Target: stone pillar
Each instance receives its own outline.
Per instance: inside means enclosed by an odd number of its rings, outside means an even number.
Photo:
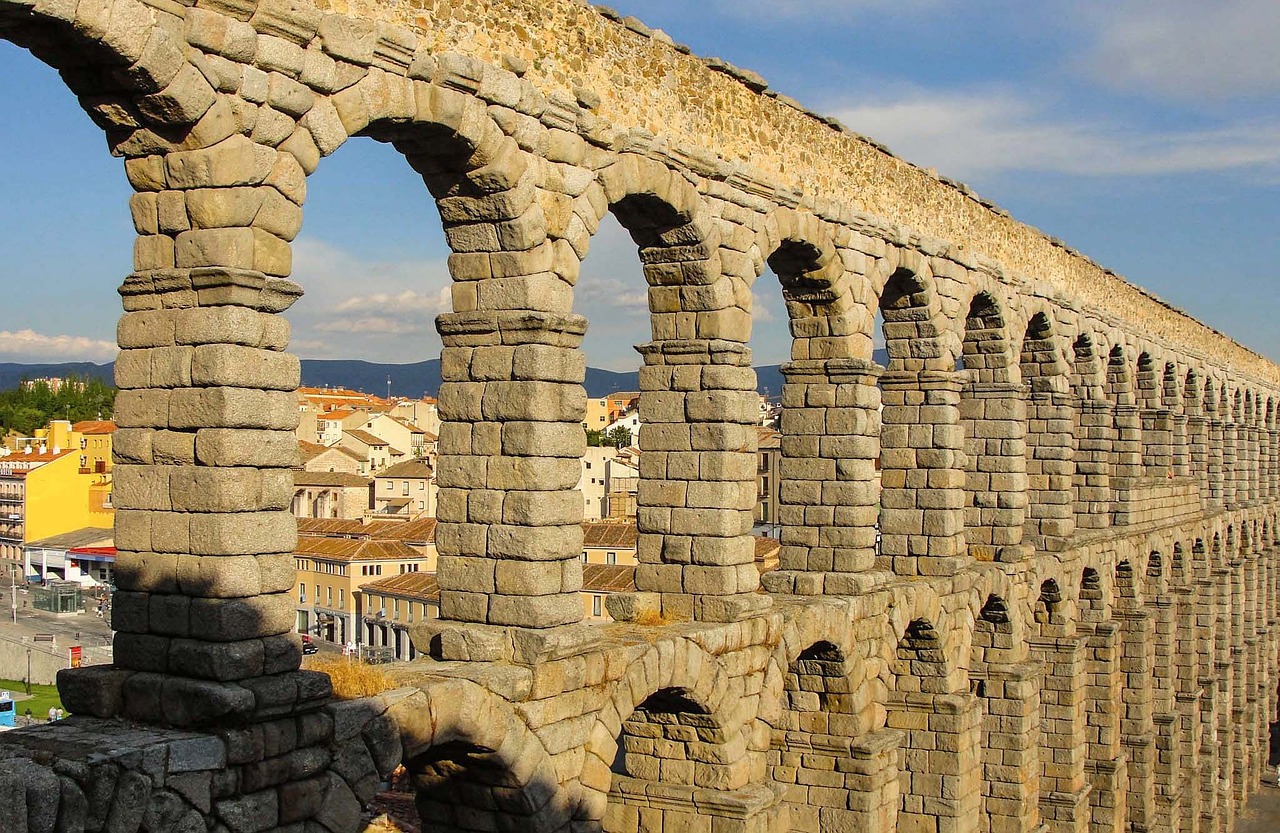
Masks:
[[[881,563],[899,575],[953,575],[964,564],[964,523],[965,487],[963,431],[959,423],[960,374],[944,371],[889,371],[880,378],[883,401],[881,444],[882,477],[881,504]]]
[[[876,507],[875,468],[879,455],[880,419],[880,393],[877,383],[881,369],[871,363],[849,358],[792,362],[784,365],[780,502],[781,534],[780,569],[764,575],[770,592],[807,594],[853,594],[859,592],[859,576],[875,566]]]
[[[983,763],[982,812],[988,833],[1032,833],[1041,827],[1039,803],[1041,763],[1040,758],[1040,693],[1044,667],[1038,662],[1008,663],[990,662],[982,673],[983,716],[981,742]]]
[[[980,704],[972,694],[934,694],[915,692],[897,692],[889,696],[887,726],[904,731],[904,754],[900,777],[902,805],[898,815],[896,830],[945,830],[957,833],[977,833],[981,788],[980,747],[982,718]]]
[[[676,620],[737,621],[759,613],[770,604],[770,597],[757,593],[759,579],[750,532],[756,498],[756,424],[759,414],[755,375],[747,346],[727,340],[679,339],[650,343],[638,348],[645,361],[640,373],[641,455],[641,489],[637,499],[639,539],[635,583],[639,592],[657,594],[662,617]]]
[[[1027,506],[1026,448],[1025,444],[1026,412],[1025,389],[1020,385],[1004,382],[976,382],[965,385],[959,407],[965,438],[967,456],[965,534],[969,552],[980,560],[1015,561],[1029,555],[1029,548],[1021,547]]]
[[[1127,763],[1121,741],[1123,676],[1121,672],[1121,637],[1119,625],[1112,620],[1078,626],[1087,634],[1087,655],[1085,670],[1089,682],[1086,724],[1087,758],[1086,770],[1090,786],[1090,833],[1119,833],[1126,827]]]
[[[581,622],[581,501],[576,488],[584,445],[580,424],[585,412],[585,360],[579,348],[587,323],[581,316],[523,311],[480,311],[440,315],[436,323],[444,344],[441,354],[440,427],[436,545],[439,553],[440,619],[429,623],[423,634],[432,644],[418,646],[446,659],[511,660],[513,631],[528,631],[532,639],[547,639],[556,628]]]
[[[1179,753],[1176,732],[1174,653],[1176,649],[1175,625],[1173,606],[1169,599],[1160,594],[1149,605],[1154,621],[1154,663],[1152,708],[1156,745],[1156,830],[1170,829],[1178,813],[1179,786],[1176,780],[1176,766]]]
[[[1170,416],[1171,428],[1171,469],[1174,477],[1187,477],[1191,475],[1191,465],[1188,430],[1189,417],[1185,414],[1175,410]]]
[[[1196,602],[1194,585],[1184,584],[1173,589],[1174,601],[1176,646],[1176,676],[1175,709],[1177,717],[1175,728],[1179,756],[1174,765],[1174,781],[1181,795],[1180,810],[1180,830],[1191,831],[1198,827],[1201,810],[1199,788],[1187,788],[1191,785],[1198,785],[1200,746],[1200,709],[1199,662],[1200,637],[1196,629]]]
[[[1057,392],[1031,392],[1027,406],[1028,420],[1027,443],[1028,514],[1024,539],[1038,550],[1060,551],[1066,548],[1074,530],[1075,507],[1074,494],[1076,435],[1075,411],[1078,400],[1075,395]]]
[[[1041,749],[1040,814],[1048,829],[1054,833],[1083,833],[1089,826],[1089,785],[1086,778],[1087,742],[1086,731],[1087,694],[1085,666],[1087,654],[1087,638],[1080,635],[1032,638],[1031,645],[1033,656],[1042,661],[1046,668],[1041,691]]]
[[[1211,506],[1211,491],[1209,456],[1209,422],[1204,416],[1192,415],[1187,418],[1187,432],[1190,473],[1197,483],[1202,508]]]
[[[1215,791],[1223,830],[1230,830],[1237,808],[1233,796],[1232,781],[1237,755],[1233,714],[1236,683],[1232,660],[1233,648],[1232,611],[1232,570],[1227,567],[1217,567],[1212,570],[1212,587],[1215,624],[1214,661],[1213,669],[1216,682],[1215,700],[1218,721],[1216,727],[1216,745],[1220,762],[1216,777]]]
[[[1144,474],[1148,477],[1164,478],[1171,472],[1173,435],[1172,414],[1167,408],[1144,408],[1140,410],[1142,429],[1142,458]]]
[[[1122,697],[1124,708],[1121,724],[1122,740],[1127,752],[1129,789],[1126,800],[1128,825],[1134,831],[1155,831],[1155,785],[1156,751],[1151,682],[1154,671],[1154,617],[1147,610],[1119,609],[1112,614],[1120,626],[1122,647],[1121,666],[1124,682]]]
[[[116,511],[113,614],[115,666],[68,670],[59,679],[64,705],[76,713],[182,727],[227,726],[320,705],[330,694],[327,676],[299,671],[302,647],[295,632],[293,554],[297,531],[289,509],[296,450],[298,359],[285,352],[290,327],[279,315],[302,293],[295,283],[247,269],[206,267],[136,272],[120,288],[125,310],[118,329],[117,383],[114,488]],[[208,256],[228,254],[210,238]]]
[[[1085,400],[1080,402],[1079,421],[1076,434],[1078,445],[1075,454],[1074,496],[1075,514],[1075,527],[1079,529],[1099,529],[1109,527],[1111,519],[1111,473],[1115,431],[1113,406],[1105,400]]]
[[[1215,417],[1216,411],[1211,410],[1207,419],[1208,444],[1207,465],[1208,499],[1207,506],[1211,509],[1222,509],[1226,504],[1226,494],[1225,445],[1226,439],[1225,426],[1222,420]]]
[[[1258,455],[1257,478],[1257,490],[1253,500],[1271,500],[1271,432],[1267,430],[1265,418],[1260,411],[1254,421],[1253,430],[1253,447],[1257,449]]]
[[[1114,406],[1115,423],[1111,476],[1112,494],[1112,526],[1127,526],[1130,522],[1131,490],[1136,479],[1142,476],[1141,421],[1138,409],[1135,405],[1118,404]]]
[[[1241,490],[1244,474],[1239,468],[1239,461],[1237,455],[1237,447],[1238,429],[1236,424],[1228,419],[1223,422],[1221,447],[1222,451],[1223,481],[1223,505],[1228,508],[1236,508],[1243,499],[1244,495]]]
[[[785,798],[789,811],[790,829],[802,833],[820,833],[831,830],[867,831],[871,833],[894,833],[901,801],[899,782],[899,756],[903,741],[903,732],[885,729],[855,738],[798,731],[775,733],[774,750],[778,762],[770,768],[771,782],[786,788]]]
[[[1271,463],[1267,473],[1267,495],[1272,501],[1280,497],[1280,430],[1277,430],[1276,421],[1277,416],[1273,415],[1265,433],[1266,442],[1271,451],[1269,459]]]
[[[1230,634],[1232,673],[1233,681],[1230,712],[1231,718],[1231,741],[1233,766],[1231,772],[1231,800],[1237,810],[1241,810],[1248,795],[1247,771],[1248,767],[1248,750],[1246,742],[1246,717],[1249,694],[1247,668],[1249,658],[1245,649],[1245,617],[1244,566],[1238,552],[1228,553],[1230,571]]]

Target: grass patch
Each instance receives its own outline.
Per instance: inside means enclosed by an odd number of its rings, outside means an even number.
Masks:
[[[397,688],[397,684],[378,668],[353,658],[334,657],[318,655],[305,658],[303,667],[308,670],[324,672],[330,676],[335,696],[340,699],[347,700],[373,696]]]
[[[34,719],[41,720],[47,719],[49,707],[63,708],[56,686],[32,684],[31,689],[32,699],[18,700],[15,704],[17,715],[23,716],[29,708]],[[22,681],[6,680],[0,680],[0,689],[7,690],[16,697],[25,694],[25,685]]]

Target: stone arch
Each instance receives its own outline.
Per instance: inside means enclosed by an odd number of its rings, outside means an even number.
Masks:
[[[987,596],[975,620],[975,632],[972,640],[970,676],[979,675],[979,670],[991,663],[1020,662],[1026,660],[1026,640],[1025,625],[1018,613],[1017,606],[1008,602],[1005,598],[994,593]]]
[[[462,830],[478,819],[486,819],[492,829],[560,830],[569,824],[574,802],[560,780],[543,743],[505,699],[466,679],[439,680],[394,701],[387,713],[399,729],[399,738],[394,747],[416,792],[419,815]]]
[[[901,694],[916,692],[935,694],[953,693],[954,685],[951,663],[942,638],[929,620],[922,618],[910,620],[896,647],[891,671],[895,691]]]
[[[762,259],[778,278],[787,310],[792,339],[792,359],[868,358],[863,333],[865,310],[854,299],[851,285],[830,228],[814,215],[780,207],[771,212],[765,220],[759,243]]]
[[[1110,619],[1111,601],[1109,597],[1109,586],[1099,571],[1093,567],[1083,567],[1081,575],[1078,606],[1080,620],[1095,624]]]
[[[1162,404],[1162,369],[1155,355],[1149,350],[1144,349],[1137,357],[1135,376],[1135,391],[1139,405],[1147,409],[1159,409]]]
[[[1105,397],[1106,369],[1098,345],[1098,340],[1094,334],[1086,330],[1077,335],[1072,346],[1073,357],[1071,379],[1072,391],[1083,401],[1100,401]]]
[[[1025,518],[1026,484],[1025,435],[1026,406],[1017,363],[1012,353],[1004,309],[992,291],[982,290],[974,293],[964,324],[962,343],[964,369],[968,377],[961,391],[959,407],[965,442],[965,537],[971,556],[996,560],[1002,549],[1021,543]]]
[[[183,28],[181,19],[137,0],[100,1],[76,4],[33,4],[8,1],[0,3],[0,24],[4,39],[31,52],[38,59],[56,69],[89,115],[105,132],[114,152],[131,157],[168,149],[183,149],[190,145],[191,129],[216,105],[220,116],[226,116],[230,101],[219,96],[201,72],[187,58],[187,45],[178,34]]]
[[[954,370],[955,361],[946,346],[944,337],[947,329],[928,261],[911,250],[897,250],[899,264],[891,269],[889,261],[883,261],[873,275],[873,287],[884,322],[884,333],[889,371]]]
[[[1055,578],[1046,578],[1041,583],[1038,595],[1035,602],[1033,619],[1037,626],[1038,632],[1041,637],[1066,634],[1072,625],[1071,602]]]
[[[614,213],[640,249],[646,279],[651,287],[710,286],[718,282],[722,276],[718,252],[720,236],[701,195],[689,180],[656,160],[631,153],[625,153],[597,173],[608,210]],[[603,219],[604,212],[600,211],[596,219]]]
[[[666,768],[675,778],[674,783],[686,786],[708,786],[731,790],[744,786],[751,769],[740,762],[747,755],[752,723],[733,724],[728,717],[736,711],[727,708],[724,700],[733,687],[718,660],[688,640],[673,639],[670,650],[657,644],[632,661],[613,689],[614,696],[599,713],[586,737],[584,764],[581,779],[585,795],[579,817],[586,820],[601,820],[611,805],[608,797],[616,775],[627,776],[623,735],[642,737],[653,732],[639,728],[641,724],[688,728],[699,740],[688,741],[692,733],[657,730],[681,744],[692,742],[720,749],[713,760],[739,764],[710,764],[707,770],[671,764]],[[662,779],[662,758],[652,756],[638,765],[655,781]],[[641,756],[649,753],[642,743],[636,745]],[[624,758],[620,772],[619,755]]]
[[[1062,349],[1055,321],[1050,310],[1046,309],[1031,314],[1028,318],[1024,336],[1020,345],[1019,363],[1022,381],[1027,385],[1032,393],[1066,393],[1071,364],[1067,361]]]
[[[1056,323],[1049,308],[1030,315],[1020,350],[1021,377],[1028,387],[1026,449],[1027,495],[1027,515],[1024,527],[1024,540],[1041,550],[1057,551],[1065,547],[1074,530],[1075,506],[1075,457],[1079,416],[1069,399],[1069,375],[1071,366],[1066,357]]]
[[[990,290],[980,290],[974,294],[964,321],[964,332],[962,340],[962,362],[971,383],[1015,383],[1019,381],[1018,364],[1013,357],[1006,319],[1002,304]]]
[[[1105,389],[1109,399],[1116,405],[1136,405],[1132,367],[1128,357],[1126,348],[1120,344],[1115,344],[1108,355],[1106,384]]]

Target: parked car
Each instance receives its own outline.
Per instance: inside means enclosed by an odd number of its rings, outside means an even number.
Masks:
[[[301,634],[302,646],[302,653],[305,655],[310,655],[318,653],[318,648],[312,641],[310,636],[305,634]]]

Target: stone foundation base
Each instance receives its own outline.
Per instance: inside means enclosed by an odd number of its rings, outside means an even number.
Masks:
[[[238,833],[299,833],[303,831],[349,831],[358,829],[362,810],[401,760],[400,735],[386,712],[391,703],[384,697],[326,705],[307,713],[264,721],[238,728],[196,732],[146,727],[121,720],[74,716],[58,722],[0,734],[0,830],[43,833],[79,831],[203,833],[208,829]]]
[[[332,685],[327,674],[301,670],[233,682],[201,680],[150,672],[141,672],[105,665],[62,670],[58,675],[58,686],[64,706],[73,714],[105,718],[121,718],[148,724],[188,729],[242,725],[315,710],[332,700]]]

